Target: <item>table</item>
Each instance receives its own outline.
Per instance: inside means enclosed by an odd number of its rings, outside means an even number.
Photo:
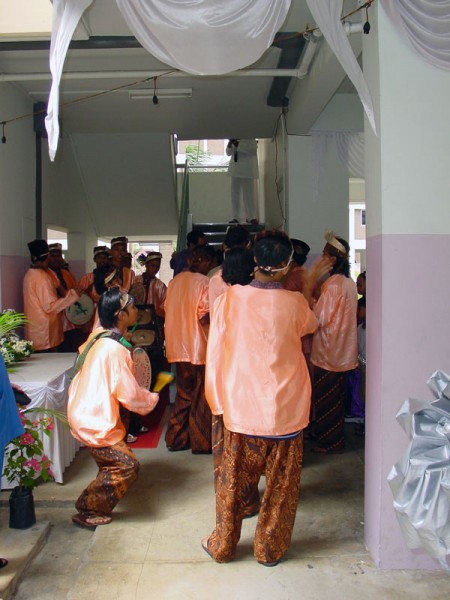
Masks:
[[[14,364],[14,373],[9,373],[10,381],[20,386],[31,399],[30,403],[27,408],[47,408],[57,410],[65,414],[67,413],[68,391],[72,370],[76,357],[76,353],[46,353],[44,354],[35,354],[24,361]],[[72,437],[69,427],[55,418],[55,427],[50,437],[43,435],[44,452],[52,460],[52,469],[56,483],[63,483],[63,473],[66,467],[70,465],[80,446],[79,442]],[[14,485],[10,485],[3,476],[2,481],[2,489],[11,489]]]

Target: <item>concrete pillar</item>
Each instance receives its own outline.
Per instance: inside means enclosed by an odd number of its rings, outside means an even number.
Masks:
[[[370,10],[372,28],[369,36],[364,36],[364,71],[374,102],[379,135],[375,137],[366,121],[366,136],[367,308],[367,389],[365,527],[366,543],[377,565],[384,569],[411,568],[438,568],[438,563],[423,552],[410,552],[404,543],[393,507],[393,500],[386,478],[392,466],[407,449],[408,439],[394,417],[406,398],[431,398],[425,382],[435,369],[450,371],[450,321],[448,314],[450,279],[447,275],[450,251],[449,171],[450,141],[450,73],[436,68],[425,62],[400,38],[378,2]]]
[[[68,232],[67,236],[68,250],[68,260],[70,267],[70,269],[78,280],[83,274],[93,269],[95,265],[92,259],[93,255],[93,247],[88,250],[86,246],[86,237],[84,233],[80,232]]]
[[[307,242],[311,248],[308,264],[321,253],[324,245],[324,230],[329,228],[348,240],[349,220],[348,206],[349,202],[349,176],[347,171],[339,160],[335,144],[330,142],[325,159],[325,168],[319,181],[318,196],[314,200],[314,175],[312,164],[313,143],[311,136],[297,136],[289,135],[288,140],[288,225],[286,230],[289,235]]]

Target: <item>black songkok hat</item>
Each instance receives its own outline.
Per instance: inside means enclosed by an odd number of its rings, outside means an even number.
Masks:
[[[291,238],[291,242],[293,246],[294,250],[294,257],[293,255],[294,260],[297,264],[302,265],[306,262],[307,257],[310,250],[310,246],[305,242],[299,239]]]
[[[118,237],[112,238],[111,243],[111,248],[116,245],[121,244],[127,246],[128,242],[128,238],[125,236],[122,236]]]
[[[29,249],[32,261],[35,262],[40,260],[44,260],[47,256],[49,252],[49,248],[47,242],[41,239],[37,239],[32,241],[27,244]]]

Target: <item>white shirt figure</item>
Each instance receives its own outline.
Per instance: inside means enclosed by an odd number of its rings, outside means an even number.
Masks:
[[[231,177],[231,186],[232,218],[240,222],[250,222],[254,220],[258,220],[257,195],[257,187],[259,175],[257,155],[257,141],[254,139],[245,139],[241,140],[231,139],[228,143],[226,150],[227,155],[231,157],[228,169],[228,172]]]

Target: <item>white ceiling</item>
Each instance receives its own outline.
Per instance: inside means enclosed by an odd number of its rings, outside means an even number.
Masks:
[[[85,96],[135,82],[144,77],[132,76],[133,72],[163,72],[170,69],[141,48],[69,50],[64,69],[65,74],[78,72],[77,79],[63,79],[61,86],[61,100],[65,105],[60,109],[65,131],[75,134],[88,133],[130,133],[137,132],[176,133],[180,139],[272,137],[281,108],[267,106],[267,96],[273,81],[272,76],[256,77],[243,76],[199,77],[178,75],[158,78],[157,89],[192,88],[192,98],[161,99],[156,107],[151,100],[130,101],[128,89],[114,92],[71,105],[67,103]],[[310,73],[304,80],[292,81],[288,91],[293,109],[288,117],[290,133],[306,133],[344,79],[344,73],[323,40]],[[46,102],[50,86],[47,49],[17,50],[0,42],[0,71],[6,80],[12,82],[33,100]],[[102,36],[132,36],[113,0],[96,0],[85,14],[75,37]],[[282,32],[299,32],[314,24],[305,0],[292,0],[290,11],[282,28]],[[271,46],[258,62],[248,67],[252,69],[276,69],[281,50]],[[359,54],[361,47],[361,34],[351,39],[355,53]],[[357,0],[345,0],[344,14],[348,13],[358,4]],[[151,81],[134,85],[132,89],[154,87]],[[357,13],[352,20],[360,20],[361,16]],[[117,71],[127,72],[117,76]]]

